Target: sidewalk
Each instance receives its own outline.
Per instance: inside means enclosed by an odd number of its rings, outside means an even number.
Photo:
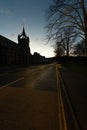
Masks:
[[[60,70],[62,78],[63,78],[64,84],[69,95],[70,99],[72,103],[78,118],[79,122],[81,126],[82,130],[87,130],[87,78],[86,76],[79,73],[73,72],[75,71],[70,70],[67,68],[65,68],[61,67]]]

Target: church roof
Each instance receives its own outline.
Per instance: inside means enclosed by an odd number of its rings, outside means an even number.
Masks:
[[[1,45],[10,46],[17,46],[17,43],[1,35],[0,36],[0,43]]]

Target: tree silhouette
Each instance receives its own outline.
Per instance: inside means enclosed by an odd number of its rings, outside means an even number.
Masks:
[[[71,0],[73,1],[65,0],[54,0],[52,5],[49,7],[48,16],[48,25],[46,26],[47,30],[48,36],[47,35],[48,40],[52,40],[51,39],[55,41],[59,39],[58,38],[62,35],[64,38],[64,30],[70,29],[71,31],[72,29],[72,34],[69,38],[69,40],[73,38],[75,38],[74,40],[75,40],[77,36],[78,37],[82,39],[84,39],[85,43],[85,55],[87,55],[87,13],[86,0]]]
[[[74,49],[73,54],[77,55],[78,56],[84,56],[85,55],[84,52],[85,48],[84,50],[84,41],[82,39],[81,41],[74,45]]]

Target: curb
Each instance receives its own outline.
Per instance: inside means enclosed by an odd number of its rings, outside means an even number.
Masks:
[[[58,65],[56,65],[56,69],[57,81],[57,85],[58,99],[58,113],[59,117],[58,115],[59,121],[59,130],[68,130],[67,125],[66,117],[65,114],[64,105],[63,101],[61,88],[60,77],[60,73],[58,69]]]
[[[57,75],[58,75],[57,77],[58,77],[58,80],[59,80],[59,84],[57,85],[58,86],[58,91],[60,91],[61,92],[61,96],[62,96],[62,92],[64,92],[64,97],[62,97],[62,102],[64,102],[63,99],[64,98],[68,106],[67,107],[69,108],[69,111],[75,128],[74,130],[81,130],[81,128],[75,112],[73,108],[72,103],[71,103],[68,93],[67,93],[66,87],[63,80],[63,77],[62,78],[61,71],[59,70],[60,69],[60,65],[58,64],[56,65],[56,68],[57,68]],[[67,130],[68,130],[68,127],[67,126],[69,125],[67,124],[67,120],[65,115],[65,121],[66,121],[65,126],[64,127],[67,127]],[[60,129],[60,130],[66,130],[66,129]],[[63,108],[64,108],[64,105],[63,105]],[[64,113],[65,113],[65,110],[64,110]],[[59,86],[58,85],[59,85]],[[59,92],[58,92],[59,93]],[[59,94],[58,95],[59,95]],[[64,104],[64,103],[63,103]]]

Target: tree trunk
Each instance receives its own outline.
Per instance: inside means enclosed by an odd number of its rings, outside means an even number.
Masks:
[[[87,12],[86,12],[84,0],[81,0],[81,4],[83,12],[84,22],[84,27],[85,39],[85,56],[87,56]]]
[[[67,45],[66,54],[67,58],[69,55],[69,43],[67,41]]]

